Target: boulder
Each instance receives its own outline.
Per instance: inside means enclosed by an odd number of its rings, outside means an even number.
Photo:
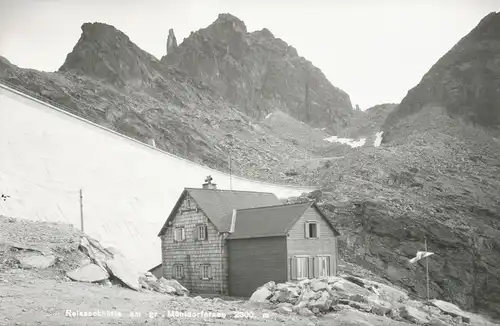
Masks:
[[[292,308],[288,306],[281,306],[276,309],[276,312],[282,314],[288,314],[292,313]]]
[[[306,317],[310,317],[311,316],[315,314],[310,310],[306,308],[300,308],[297,312],[298,315]]]
[[[263,285],[265,287],[271,291],[274,291],[276,286],[275,282],[274,281],[270,281]]]
[[[350,306],[358,310],[366,312],[371,312],[372,310],[372,308],[368,304],[352,301],[350,301],[349,306]]]
[[[328,283],[323,281],[317,280],[315,280],[311,282],[310,287],[313,291],[320,291],[328,289]]]
[[[326,280],[328,284],[332,284],[345,279],[342,278],[337,276],[330,276],[326,278]]]
[[[298,299],[298,302],[308,302],[312,299],[314,299],[314,298],[317,293],[309,289],[304,289]]]
[[[315,300],[309,302],[307,306],[310,310],[314,311],[315,308],[322,312],[325,312],[329,310],[332,303],[332,300],[329,293],[325,291],[322,291],[320,297]]]
[[[343,278],[361,287],[365,287],[365,284],[363,280],[359,278],[352,276],[346,276]]]
[[[280,290],[280,291],[275,293],[275,295],[277,294],[276,298],[274,299],[278,302],[283,302],[294,303],[298,300],[299,296],[298,291],[294,288],[285,288]]]
[[[387,301],[392,302],[401,302],[409,300],[408,294],[401,290],[384,284],[372,281],[364,280],[365,284],[371,287],[373,292]]]
[[[252,294],[252,295],[249,300],[251,302],[266,302],[266,300],[270,298],[273,294],[267,287],[263,286],[259,288]]]
[[[36,251],[29,251],[22,253],[16,257],[20,264],[21,268],[32,269],[45,269],[51,266],[55,263],[55,256],[51,254],[46,256],[40,252]]]
[[[399,310],[399,315],[403,318],[413,323],[420,324],[424,324],[428,322],[429,322],[429,318],[428,314],[424,312],[419,309],[409,306],[402,306]]]
[[[118,279],[124,284],[130,288],[136,291],[140,289],[139,279],[138,274],[133,272],[126,264],[124,259],[117,256],[113,259],[105,262],[107,268],[110,273]]]
[[[168,291],[172,291],[167,287],[170,287],[174,289],[175,289],[175,294],[180,295],[185,295],[189,294],[189,291],[177,281],[173,279],[168,279],[168,280],[162,277],[157,282],[163,285],[165,289],[169,289]]]
[[[439,300],[435,299],[437,300],[432,300],[431,304],[438,308],[445,314],[449,315],[453,317],[461,317],[464,322],[470,322],[470,318],[467,313],[463,312],[460,308],[453,304],[445,301]]]
[[[372,292],[358,285],[346,280],[343,280],[336,282],[330,287],[334,290],[342,292],[348,295],[353,295],[358,294],[362,296],[369,296],[373,293]]]
[[[100,267],[94,264],[89,264],[84,266],[68,272],[66,274],[70,279],[74,281],[85,282],[98,282],[106,280],[109,278],[108,272]]]

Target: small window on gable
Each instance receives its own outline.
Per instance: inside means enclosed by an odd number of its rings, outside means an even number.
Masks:
[[[305,238],[310,239],[315,239],[319,238],[319,226],[318,222],[311,221],[305,223]]]
[[[179,241],[184,241],[186,239],[185,232],[185,228],[183,227],[176,227],[174,230],[174,241],[178,242]]]
[[[175,279],[183,279],[184,277],[184,266],[181,264],[174,264],[172,267],[172,277]]]
[[[212,266],[209,264],[201,264],[200,267],[200,279],[204,280],[208,280],[212,279]]]
[[[192,207],[191,206],[191,202],[190,198],[186,198],[185,202],[185,206],[188,208]]]

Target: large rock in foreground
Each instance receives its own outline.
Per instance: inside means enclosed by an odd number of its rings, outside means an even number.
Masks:
[[[108,272],[98,266],[94,264],[88,264],[84,266],[66,273],[71,280],[83,282],[97,282],[105,280],[109,278]]]

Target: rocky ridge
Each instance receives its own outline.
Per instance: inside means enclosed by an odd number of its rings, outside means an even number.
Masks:
[[[283,169],[282,163],[305,157],[303,152],[312,151],[311,147],[305,148],[259,126],[258,121],[252,118],[255,114],[249,111],[249,115],[243,114],[240,106],[232,104],[210,85],[195,77],[190,70],[184,70],[158,60],[138,47],[124,34],[112,26],[101,23],[84,23],[82,27],[82,35],[58,72],[51,73],[19,68],[0,56],[0,79],[7,84],[36,96],[74,114],[146,143],[154,139],[157,147],[166,151],[199,163],[224,171],[229,169],[229,153],[233,153],[232,168],[234,174],[255,179],[285,183],[304,184],[308,182],[299,176],[291,178],[282,173]],[[285,76],[281,72],[274,75],[272,83],[283,83]],[[184,52],[188,48],[187,43],[172,51],[177,53],[181,47]],[[172,32],[169,38],[173,49],[175,37]],[[334,87],[321,74],[322,82]],[[277,93],[267,96],[268,100],[281,95]],[[224,34],[224,27],[218,27],[219,32]],[[311,92],[316,92],[316,87],[310,86]],[[328,114],[334,111],[331,107]],[[256,68],[261,64],[255,63]]]
[[[447,114],[466,123],[495,129],[498,136],[500,127],[500,14],[495,12],[485,16],[472,31],[465,36],[428,71],[417,86],[411,89],[396,109],[389,116],[384,124],[385,142],[401,140],[411,133],[420,133],[426,125],[415,127],[414,122],[409,129],[409,119],[425,119],[424,107],[434,110],[444,107]]]
[[[296,49],[274,35],[267,29],[250,33],[243,22],[230,14],[220,14],[217,20],[208,27],[193,33],[178,46],[175,51],[169,53],[160,60],[167,65],[185,71],[191,76],[204,82],[247,115],[256,119],[261,119],[276,110],[280,110],[297,119],[316,127],[325,127],[333,132],[345,126],[353,111],[349,96],[344,92],[331,84],[320,70],[298,54]]]

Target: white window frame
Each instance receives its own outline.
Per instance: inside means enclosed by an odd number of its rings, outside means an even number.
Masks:
[[[212,266],[209,264],[201,264],[200,267],[200,279],[205,280],[209,280],[211,279],[212,271]]]
[[[319,239],[319,222],[317,221],[306,221],[305,225],[306,231],[305,238],[308,239]],[[313,225],[315,225],[316,236],[314,237],[311,236],[311,230],[310,226]]]
[[[203,240],[207,240],[206,237],[206,230],[207,226],[204,224],[199,224],[201,225],[197,225],[197,239],[202,241]]]
[[[318,264],[317,262],[318,270],[318,275],[319,277],[323,277],[330,276],[330,264],[331,256],[329,255],[325,255],[321,256],[317,256],[316,259],[318,259]],[[323,269],[323,262],[325,266],[325,269]]]
[[[183,279],[184,277],[184,266],[181,264],[173,264],[172,267],[172,278],[175,279]]]
[[[186,240],[185,227],[183,226],[179,226],[174,228],[173,237],[174,237],[174,241],[177,242],[185,241]],[[178,233],[179,231],[180,233],[180,234]],[[180,235],[180,240],[179,238]]]
[[[297,280],[307,279],[308,278],[309,270],[309,257],[307,256],[297,256],[296,259],[296,268],[297,266],[296,275]]]

